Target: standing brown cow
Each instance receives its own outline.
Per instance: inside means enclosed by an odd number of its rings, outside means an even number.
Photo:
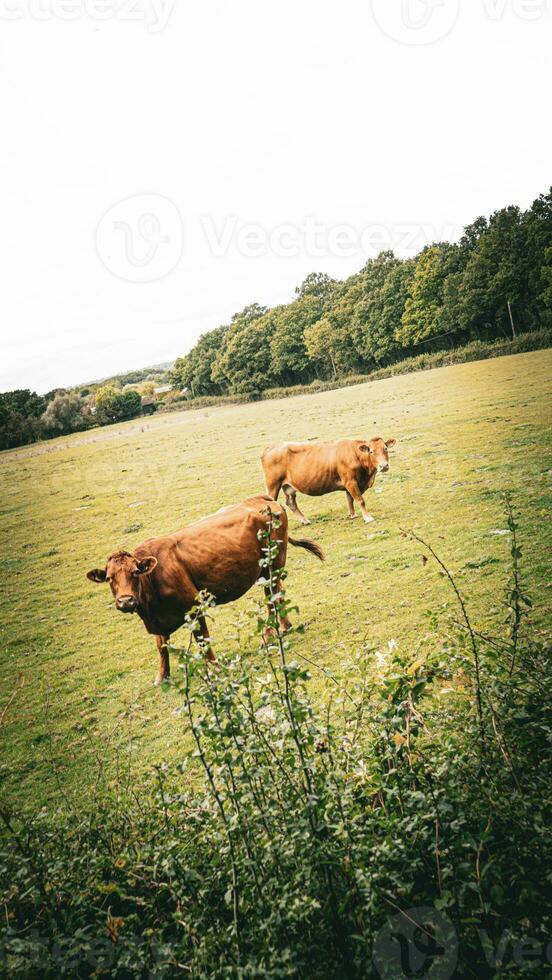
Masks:
[[[137,612],[149,633],[155,635],[160,658],[159,671],[155,683],[159,684],[170,676],[170,663],[167,645],[172,633],[182,626],[199,593],[204,590],[213,595],[217,604],[229,603],[243,596],[261,577],[260,561],[263,556],[264,542],[259,540],[259,532],[267,530],[269,520],[268,507],[281,526],[272,531],[272,539],[281,545],[273,566],[280,572],[285,566],[288,542],[295,546],[304,548],[323,560],[323,552],[316,543],[308,539],[289,538],[286,511],[269,497],[257,496],[227,507],[172,534],[146,541],[131,553],[122,551],[111,554],[104,569],[89,570],[87,577],[94,582],[108,582],[115,599],[116,609],[128,613]],[[206,620],[201,615],[198,620],[208,659],[213,660]],[[281,618],[283,628],[290,628],[289,620]],[[270,590],[265,586],[265,592],[269,600]]]
[[[365,490],[372,487],[378,472],[386,472],[389,468],[388,449],[396,443],[394,437],[385,441],[379,437],[370,440],[354,440],[346,439],[328,443],[287,443],[266,449],[261,457],[268,494],[276,500],[282,488],[284,492],[287,506],[296,514],[304,526],[310,523],[298,507],[296,499],[297,491],[313,496],[318,496],[340,490],[346,492],[350,519],[355,518],[354,501],[358,501],[365,523],[375,520],[367,511],[363,497]]]

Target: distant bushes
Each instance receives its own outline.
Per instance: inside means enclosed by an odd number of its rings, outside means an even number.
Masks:
[[[359,980],[416,975],[477,977],[546,975],[552,930],[547,877],[551,856],[551,812],[548,802],[551,777],[552,651],[531,639],[524,616],[531,603],[522,590],[516,521],[508,511],[512,571],[502,615],[489,639],[475,632],[453,579],[436,555],[437,566],[457,596],[458,608],[438,653],[362,647],[352,661],[347,682],[327,672],[327,707],[312,700],[309,670],[280,631],[276,615],[259,619],[259,632],[269,626],[275,634],[263,656],[257,654],[258,638],[210,670],[190,642],[196,619],[189,620],[190,646],[179,652],[183,718],[194,744],[175,771],[159,765],[150,784],[137,784],[130,765],[118,764],[119,779],[112,781],[102,752],[96,794],[91,804],[71,803],[20,818],[4,803],[0,809],[5,832],[0,847],[1,953],[5,974],[13,978],[143,978],[176,976],[316,980]],[[263,573],[282,612],[288,607],[272,576],[274,553],[266,539]],[[411,545],[427,556],[433,549],[416,538]],[[210,605],[202,596],[197,614]]]

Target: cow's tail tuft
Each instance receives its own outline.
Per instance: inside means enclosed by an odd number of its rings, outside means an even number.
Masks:
[[[303,548],[318,557],[320,561],[325,561],[325,556],[323,550],[316,542],[310,539],[295,539],[290,536],[288,539],[289,543],[295,547]]]

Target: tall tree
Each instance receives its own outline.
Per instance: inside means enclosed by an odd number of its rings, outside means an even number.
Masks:
[[[489,339],[503,335],[511,335],[511,329],[508,304],[510,304],[519,329],[527,328],[529,324],[530,297],[528,275],[527,240],[522,212],[516,207],[507,207],[492,215],[486,229],[481,235],[469,258],[463,273],[458,294],[457,318],[461,328],[474,338]]]
[[[442,319],[445,281],[447,268],[447,258],[451,248],[447,243],[428,246],[418,258],[410,288],[410,294],[406,301],[401,323],[396,335],[399,342],[406,348],[412,347],[438,336],[444,333]]]
[[[552,188],[546,194],[540,195],[534,202],[524,217],[526,240],[528,271],[529,311],[530,323],[539,326],[552,326],[552,268]]]
[[[229,329],[225,324],[202,335],[190,352],[183,357],[176,360],[169,374],[169,380],[176,387],[183,389],[188,389],[193,397],[205,395],[214,395],[222,393],[223,387],[212,379],[212,371],[213,365],[221,350],[224,343],[225,336]]]
[[[314,292],[306,292],[289,305],[279,307],[275,310],[274,327],[270,342],[273,373],[281,379],[282,384],[293,384],[311,380],[315,371],[305,343],[305,331],[321,318],[325,302]]]
[[[384,251],[379,254],[377,258],[369,261],[361,271],[362,289],[354,308],[351,325],[355,346],[362,360],[366,366],[380,365],[388,361],[398,346],[395,336],[395,332],[403,312],[406,295],[400,305],[400,313],[397,319],[392,312],[396,301],[395,291],[399,288],[400,278],[392,275],[398,271],[402,264],[394,255],[392,251]]]
[[[274,311],[267,311],[257,316],[235,319],[225,338],[224,343],[212,367],[212,378],[230,394],[250,394],[268,387],[276,383],[271,362],[270,342],[274,327],[274,322],[277,315]]]
[[[312,296],[319,300],[322,304],[326,304],[331,298],[338,284],[337,281],[325,273],[314,272],[309,274],[300,286],[296,287],[295,292],[299,298],[303,298],[307,296]]]

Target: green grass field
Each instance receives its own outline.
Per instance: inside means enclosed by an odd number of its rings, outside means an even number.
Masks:
[[[92,788],[98,765],[129,757],[126,747],[132,739],[131,765],[138,771],[179,757],[186,731],[176,687],[153,688],[157,657],[154,643],[137,617],[124,617],[115,611],[108,588],[92,585],[84,575],[119,547],[132,548],[146,538],[168,532],[222,506],[264,489],[259,457],[263,447],[276,441],[380,436],[397,438],[389,475],[378,478],[366,501],[377,523],[348,522],[345,495],[299,499],[312,524],[307,533],[319,541],[328,555],[324,567],[307,554],[290,548],[288,594],[298,605],[307,631],[294,641],[296,652],[325,667],[344,672],[362,643],[379,649],[393,639],[413,657],[438,642],[426,612],[452,609],[450,592],[432,564],[423,565],[421,547],[400,534],[405,527],[428,539],[448,564],[468,599],[476,627],[494,627],[505,616],[500,604],[510,565],[502,492],[509,491],[520,516],[525,584],[535,603],[531,618],[538,632],[550,628],[552,531],[550,515],[552,465],[551,394],[552,351],[541,351],[378,381],[352,388],[270,402],[155,416],[0,455],[2,549],[0,559],[2,590],[0,700],[3,794],[23,805],[47,803],[61,792],[83,794]],[[255,590],[238,603],[216,610],[211,628],[215,648],[220,657],[250,628],[244,614],[261,595]],[[313,684],[325,689],[324,675],[313,667]],[[292,516],[291,534],[300,527]]]

